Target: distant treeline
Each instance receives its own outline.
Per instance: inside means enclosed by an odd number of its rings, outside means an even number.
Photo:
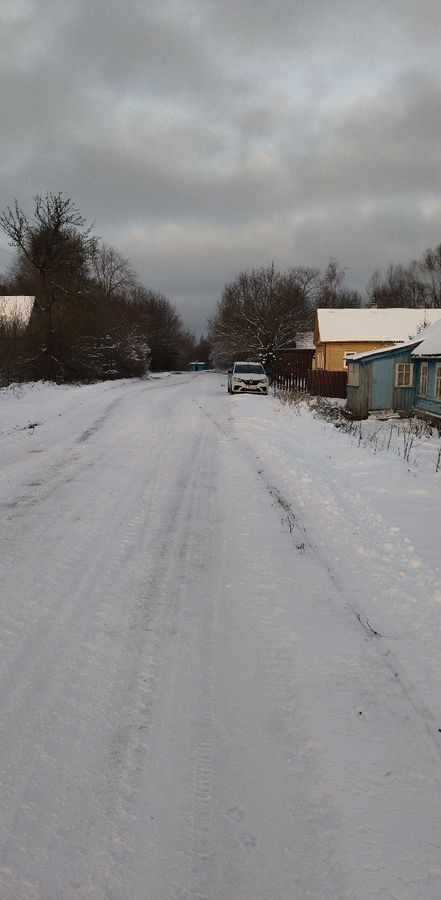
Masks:
[[[269,365],[280,349],[292,345],[302,333],[312,330],[315,308],[357,308],[364,305],[382,307],[441,307],[441,244],[406,267],[392,264],[383,272],[377,270],[370,279],[365,296],[345,285],[345,270],[332,258],[325,269],[299,266],[280,272],[273,264],[238,273],[234,280],[226,284],[209,325],[208,337],[196,341],[167,297],[140,284],[128,259],[96,237],[72,201],[59,194],[35,195],[32,215],[26,214],[17,202],[0,215],[0,224],[16,254],[12,265],[0,278],[0,295],[26,295],[35,297],[32,315],[26,328],[20,318],[0,314],[0,382],[46,378],[61,381],[80,381],[145,375],[150,370],[182,369],[193,358],[223,366],[236,357],[259,358]]]
[[[1,213],[0,224],[16,254],[11,266],[0,278],[0,295],[26,295],[35,297],[31,318],[25,327],[22,318],[9,316],[0,310],[0,382],[46,378],[59,381],[83,381],[145,375],[148,370],[167,370],[185,367],[198,351],[203,352],[207,349],[198,345],[174,307],[165,296],[140,284],[127,258],[95,237],[70,198],[49,194],[34,197],[33,215],[29,217],[17,203]]]
[[[364,298],[360,292],[345,286],[345,272],[332,257],[324,273],[319,268],[298,266],[281,272],[272,265],[242,272],[231,282],[226,284],[209,327],[209,339],[212,346],[212,358],[217,365],[225,366],[235,358],[258,358],[268,366],[273,363],[281,349],[292,346],[299,337],[312,329],[316,308],[358,308],[362,306],[390,307],[441,308],[441,244],[435,250],[428,249],[419,261],[412,262],[409,266],[391,265],[384,272],[376,271],[370,280]]]

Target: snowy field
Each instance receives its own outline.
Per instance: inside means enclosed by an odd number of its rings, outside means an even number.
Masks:
[[[348,433],[302,408],[289,407],[273,397],[227,396],[225,376],[206,372],[77,387],[38,384],[0,390],[0,697],[0,900],[425,900],[441,900],[441,476],[438,437],[423,431],[410,442],[401,424],[370,422]]]

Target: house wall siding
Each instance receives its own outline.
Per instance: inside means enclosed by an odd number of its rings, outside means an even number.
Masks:
[[[391,408],[397,412],[410,412],[414,404],[415,388],[411,387],[412,388],[394,388],[393,393],[392,405]]]
[[[347,401],[346,408],[358,419],[362,419],[367,418],[370,406],[371,391],[372,371],[370,367],[360,365],[360,384],[357,386],[353,386],[348,383],[347,392]]]
[[[436,358],[432,360],[418,360],[416,363],[416,387],[414,403],[414,407],[416,410],[439,416],[441,416],[441,401],[434,398],[435,388],[435,376],[436,366],[441,363],[441,358]],[[418,392],[419,390],[421,366],[421,362],[428,362],[428,388],[427,397],[421,397]]]
[[[349,342],[331,343],[318,341],[316,345],[316,355],[313,368],[322,368],[328,371],[346,371],[346,367],[344,363],[344,354],[348,352],[360,353],[376,349],[381,349],[392,345],[392,341],[380,342]],[[318,364],[318,359],[323,359],[323,364]],[[322,354],[320,357],[320,350]]]

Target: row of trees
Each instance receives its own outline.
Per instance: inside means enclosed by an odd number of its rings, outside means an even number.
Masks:
[[[62,194],[35,196],[33,216],[28,216],[18,204],[5,210],[0,217],[0,224],[15,252],[14,263],[1,279],[0,294],[21,294],[35,296],[35,302],[29,327],[24,329],[21,323],[4,317],[0,319],[1,369],[2,380],[36,378],[47,378],[55,380],[89,380],[143,375],[149,369],[171,369],[184,366],[194,357],[195,341],[166,297],[139,284],[128,260],[113,248],[104,244],[94,235],[73,202]]]
[[[420,260],[414,261],[406,267],[392,264],[383,272],[376,270],[367,287],[368,304],[383,307],[441,308],[441,244],[433,249],[429,248],[425,251]]]
[[[340,269],[336,261],[331,259],[324,273],[314,267],[297,267],[281,272],[272,265],[240,273],[235,280],[226,285],[214,315],[209,324],[209,339],[212,345],[212,356],[216,365],[224,365],[234,358],[258,358],[269,367],[281,349],[291,345],[299,334],[311,330],[314,312],[317,307],[356,308],[361,305],[362,299],[360,293],[345,286],[345,271]]]
[[[216,365],[225,365],[234,358],[258,358],[270,367],[280,350],[291,345],[302,332],[311,330],[316,308],[358,308],[364,305],[379,307],[441,308],[441,245],[434,249],[428,249],[419,261],[414,262],[406,268],[400,265],[390,265],[383,274],[378,269],[369,281],[365,301],[359,291],[346,287],[345,272],[334,259],[330,260],[324,272],[312,267],[295,267],[280,273],[273,265],[242,272],[231,282],[226,284],[214,315],[209,324],[209,336],[212,346],[212,357]]]
[[[26,294],[36,297],[30,327],[25,330],[20,323],[0,316],[0,379],[50,378],[56,380],[79,380],[143,375],[150,367],[155,370],[181,368],[193,357],[223,365],[235,357],[258,357],[269,366],[282,348],[292,345],[300,333],[311,330],[315,308],[356,308],[366,304],[373,306],[441,307],[441,245],[424,253],[421,259],[408,266],[392,265],[384,272],[376,271],[369,282],[365,301],[359,292],[345,286],[345,270],[332,258],[324,271],[314,267],[294,267],[280,273],[273,265],[242,272],[226,285],[209,326],[208,339],[201,339],[198,345],[167,298],[140,285],[127,259],[94,236],[72,201],[60,193],[35,196],[33,216],[27,215],[17,203],[0,214],[0,224],[15,252],[15,261],[0,283],[0,294]]]

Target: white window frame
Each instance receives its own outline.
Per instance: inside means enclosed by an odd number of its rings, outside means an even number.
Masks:
[[[437,363],[435,367],[435,400],[441,400],[441,363]]]
[[[421,362],[420,378],[419,393],[421,397],[427,397],[428,393],[429,373],[429,367],[427,362]]]
[[[355,362],[349,361],[348,370],[348,386],[359,387],[360,383],[360,366],[359,362]]]
[[[413,374],[414,364],[405,362],[406,363],[395,363],[395,388],[409,388],[413,386]]]
[[[345,369],[348,369],[348,362],[350,362],[354,356],[356,352],[357,351],[345,351],[343,355],[343,364]]]

